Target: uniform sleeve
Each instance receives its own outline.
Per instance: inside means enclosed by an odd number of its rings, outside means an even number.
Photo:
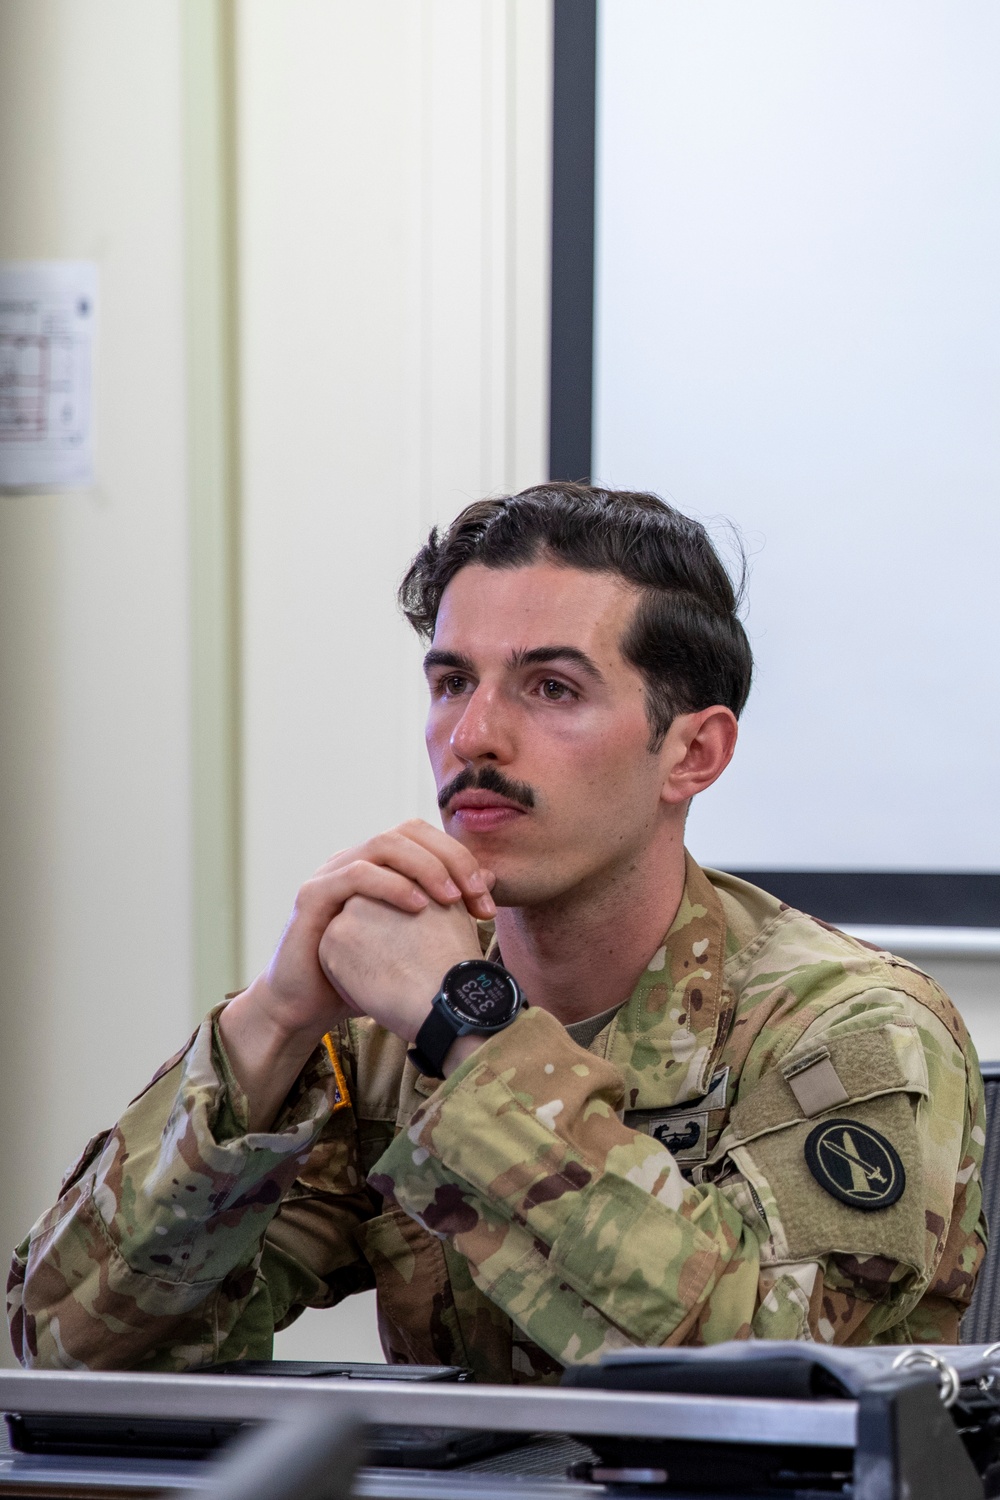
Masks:
[[[849,1099],[813,1119],[795,1120],[734,1148],[732,1154],[757,1190],[770,1226],[762,1257],[776,1297],[765,1299],[755,1321],[755,1332],[768,1337],[772,1317],[780,1328],[782,1295],[792,1295],[790,1277],[799,1281],[809,1337],[836,1343],[958,1342],[960,1319],[969,1306],[989,1238],[983,1210],[981,1178],[986,1118],[981,1074],[974,1048],[946,998],[937,991],[949,1024],[905,992],[873,989],[828,1011],[748,1101],[751,1119],[769,1093],[773,1102],[784,1075],[817,1057],[835,1063]],[[850,1187],[854,1166],[841,1149],[862,1144],[854,1123],[875,1132],[903,1169],[903,1191],[888,1204],[867,1198],[869,1183],[845,1206],[817,1185],[830,1175],[819,1162],[815,1173],[806,1168],[806,1144],[817,1137],[840,1164],[841,1187]]]
[[[962,1164],[964,1084],[949,1065],[936,1101],[929,1099],[926,1067],[915,1080],[894,1074],[891,1089],[859,1110],[897,1135],[911,1170],[911,1196],[897,1222],[889,1256],[880,1252],[879,1217],[839,1203],[811,1181],[815,1224],[789,1218],[807,1185],[802,1143],[811,1127],[779,1074],[780,1107],[759,1098],[745,1135],[719,1154],[716,1181],[689,1184],[671,1154],[654,1139],[622,1124],[623,1078],[617,1067],[577,1047],[551,1015],[534,1008],[475,1052],[437,1091],[377,1163],[371,1184],[466,1257],[477,1284],[526,1334],[562,1364],[593,1360],[609,1349],[756,1337],[867,1341],[907,1316],[927,1291],[943,1246],[926,1228],[925,1208],[940,1212],[942,1238],[951,1220],[954,1185]],[[856,1024],[866,1031],[868,1020],[845,1023],[849,1051]],[[945,1127],[934,1103],[959,1127]],[[922,1112],[910,1089],[920,1085]]]
[[[270,1356],[273,1332],[308,1304],[328,1305],[369,1282],[354,1241],[357,1224],[373,1210],[360,1175],[353,1113],[324,1051],[314,1054],[269,1133],[246,1133],[245,1102],[227,1067],[211,1016],[182,1054],[166,1065],[110,1131],[94,1139],[65,1181],[58,1199],[15,1252],[8,1290],[8,1307],[14,1351],[26,1367],[181,1370],[228,1358]]]
[[[760,1235],[723,1194],[687,1185],[674,1158],[652,1138],[626,1128],[617,1115],[623,1104],[623,1078],[616,1067],[576,1046],[556,1019],[534,1007],[476,1051],[431,1097],[376,1165],[370,1181],[379,1192],[392,1197],[430,1232],[449,1239],[467,1260],[477,1284],[536,1344],[565,1365],[629,1344],[659,1345],[678,1337],[711,1297],[730,1308],[731,1337],[748,1320],[755,1301],[760,1255]]]

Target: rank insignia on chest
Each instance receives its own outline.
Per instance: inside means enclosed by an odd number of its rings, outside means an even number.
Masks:
[[[877,1131],[854,1120],[839,1118],[817,1125],[806,1138],[804,1152],[807,1165],[813,1177],[825,1191],[843,1203],[863,1211],[887,1209],[900,1198],[906,1186],[905,1172],[899,1155],[891,1143]]]

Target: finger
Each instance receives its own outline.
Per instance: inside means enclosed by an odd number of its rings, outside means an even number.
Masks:
[[[495,906],[489,894],[489,884],[473,855],[455,840],[418,819],[377,836],[357,848],[335,856],[322,868],[324,873],[347,867],[360,860],[390,867],[407,876],[422,887],[432,899],[446,906],[463,899],[472,916],[490,919],[495,913]]]
[[[346,866],[315,877],[301,889],[298,905],[309,910],[315,920],[327,925],[342,909],[351,897],[360,895],[384,902],[403,911],[415,912],[427,907],[430,898],[421,885],[397,870],[363,860],[357,860]]]
[[[422,820],[415,819],[401,825],[396,831],[434,855],[447,868],[450,878],[460,889],[469,910],[478,917],[493,917],[496,909],[489,892],[495,878],[492,872],[485,871],[472,852],[457,840]]]
[[[393,830],[376,837],[363,846],[361,853],[363,858],[398,871],[420,885],[432,899],[443,905],[451,905],[461,901],[463,894],[461,887],[452,879],[448,866],[435,854],[397,830]]]

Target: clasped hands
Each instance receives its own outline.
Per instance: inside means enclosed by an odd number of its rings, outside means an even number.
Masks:
[[[408,1042],[413,1042],[449,967],[462,960],[481,956],[475,918],[490,919],[496,911],[489,891],[495,879],[461,843],[421,820],[413,820],[333,857],[300,888],[288,923],[268,967],[221,1014],[220,1027],[233,1070],[247,1095],[252,1129],[266,1128],[319,1039],[348,1016],[367,1015]]]

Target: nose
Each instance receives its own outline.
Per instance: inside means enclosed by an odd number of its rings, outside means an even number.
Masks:
[[[507,763],[512,759],[514,749],[512,730],[501,696],[481,683],[470,697],[450,736],[450,748],[457,759],[467,764],[480,762]]]

